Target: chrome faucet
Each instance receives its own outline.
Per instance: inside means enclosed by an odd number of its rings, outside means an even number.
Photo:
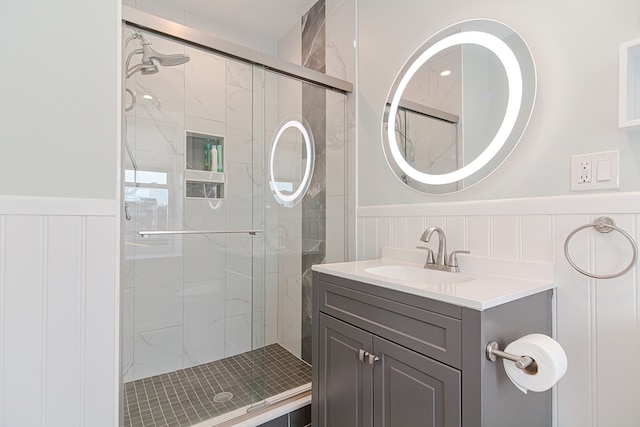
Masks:
[[[440,228],[436,226],[432,226],[427,229],[420,238],[421,241],[428,243],[434,231],[437,234],[439,239],[438,250],[434,259],[433,251],[427,247],[417,247],[420,249],[424,249],[428,251],[427,259],[424,268],[433,269],[451,272],[460,272],[457,260],[457,253],[470,253],[470,251],[462,250],[453,251],[447,257],[446,246],[446,237],[444,231]]]

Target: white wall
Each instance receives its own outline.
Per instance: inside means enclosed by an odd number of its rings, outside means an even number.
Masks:
[[[112,426],[118,424],[119,403],[119,217],[120,59],[120,4],[115,1],[23,1],[3,0],[0,4],[0,187],[0,424],[8,427],[33,426]]]
[[[435,225],[446,230],[448,250],[468,248],[474,255],[555,263],[556,303],[556,338],[566,351],[568,359],[568,372],[554,391],[554,417],[559,427],[632,427],[640,425],[640,414],[636,408],[640,399],[640,324],[640,264],[620,278],[605,280],[591,279],[580,274],[570,266],[564,255],[564,240],[575,228],[590,223],[599,216],[606,215],[614,219],[619,226],[640,242],[640,192],[597,196],[557,197],[365,207],[358,210],[358,259],[379,258],[382,247],[414,248],[424,244],[418,240],[426,228]],[[583,269],[600,274],[607,274],[623,270],[631,260],[631,245],[618,233],[600,235],[590,227],[571,238],[570,255],[575,263]],[[520,393],[514,386],[513,393]]]
[[[549,1],[373,1],[362,0],[358,4],[359,39],[358,112],[358,206],[400,203],[548,196],[570,194],[570,155],[620,149],[621,192],[640,190],[640,133],[628,133],[617,128],[618,88],[618,53],[620,44],[638,37],[640,30],[640,3],[636,1],[600,1],[578,2],[565,0]],[[381,120],[387,93],[404,62],[417,47],[432,34],[454,23],[471,18],[487,18],[499,20],[514,28],[528,44],[533,55],[538,75],[538,95],[531,121],[519,145],[508,160],[493,175],[471,189],[448,196],[427,196],[414,191],[401,184],[388,167],[381,148]]]
[[[2,97],[0,116],[0,194],[9,195],[107,199],[117,198],[116,143],[119,135],[115,126],[119,117],[116,107],[119,97],[117,73],[119,57],[117,22],[119,15],[118,2],[31,1],[27,2],[4,0],[0,2],[2,69],[0,76],[0,90]]]
[[[379,258],[382,246],[415,248],[424,229],[435,224],[445,229],[450,250],[469,249],[476,255],[555,262],[556,266],[556,337],[567,353],[570,369],[554,391],[554,421],[561,427],[602,426],[628,427],[640,425],[640,369],[636,366],[640,356],[640,265],[620,278],[608,280],[590,279],[574,270],[565,259],[563,246],[568,233],[604,214],[614,218],[618,225],[640,242],[640,133],[627,133],[617,129],[618,75],[618,44],[636,38],[640,32],[640,3],[636,1],[596,1],[592,2],[556,1],[379,1],[358,1],[359,36],[358,123],[358,259]],[[381,149],[380,122],[387,92],[403,62],[424,39],[452,23],[471,18],[494,18],[514,27],[531,47],[538,72],[538,100],[528,129],[512,156],[494,175],[470,189],[451,195],[425,195],[404,187],[390,171]],[[610,192],[571,193],[569,178],[570,155],[620,149],[621,161],[621,190]],[[601,274],[622,270],[631,259],[631,246],[618,233],[601,236],[587,228],[572,239],[571,254],[579,266]]]

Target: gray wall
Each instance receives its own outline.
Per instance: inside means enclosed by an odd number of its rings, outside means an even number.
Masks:
[[[617,127],[619,45],[640,35],[640,1],[606,0],[580,2],[565,0],[543,1],[376,1],[361,0],[358,5],[359,44],[358,111],[358,206],[365,206],[428,202],[570,195],[570,156],[578,154],[614,150],[620,150],[621,187],[620,192],[639,191],[640,187],[640,134],[622,131]],[[512,156],[490,177],[476,186],[454,195],[442,196],[423,195],[403,185],[391,172],[383,155],[380,124],[387,93],[403,63],[422,42],[441,29],[454,23],[473,18],[489,18],[501,21],[517,30],[532,50],[538,73],[538,95],[535,108],[528,128]]]

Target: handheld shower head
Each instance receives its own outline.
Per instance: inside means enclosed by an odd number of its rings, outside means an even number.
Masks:
[[[130,77],[134,74],[139,71],[144,75],[154,74],[159,72],[158,68],[155,64],[151,63],[150,64],[140,63],[130,68],[126,73],[126,78]]]
[[[173,66],[183,64],[189,61],[190,57],[185,54],[179,54],[167,55],[159,53],[153,49],[150,42],[143,37],[141,33],[136,33],[127,40],[127,43],[135,38],[139,39],[142,46],[142,48],[132,51],[128,56],[126,63],[127,70],[126,73],[126,78],[130,77],[138,71],[145,75],[157,73],[159,71],[156,63],[162,66]],[[141,63],[129,68],[129,62],[134,54],[142,54],[142,58]]]

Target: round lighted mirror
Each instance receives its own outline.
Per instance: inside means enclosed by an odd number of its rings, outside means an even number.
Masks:
[[[431,37],[416,50],[401,69],[388,95],[382,125],[382,136],[385,155],[390,166],[401,180],[414,189],[429,193],[442,194],[462,190],[484,179],[506,159],[518,143],[530,119],[535,100],[536,88],[536,75],[534,62],[526,43],[513,29],[502,23],[491,20],[469,20],[450,26]]]
[[[287,118],[279,126],[275,134],[271,145],[269,159],[269,184],[273,196],[278,203],[287,207],[292,207],[301,201],[308,189],[313,171],[314,159],[314,142],[312,133],[307,123],[300,118]]]

